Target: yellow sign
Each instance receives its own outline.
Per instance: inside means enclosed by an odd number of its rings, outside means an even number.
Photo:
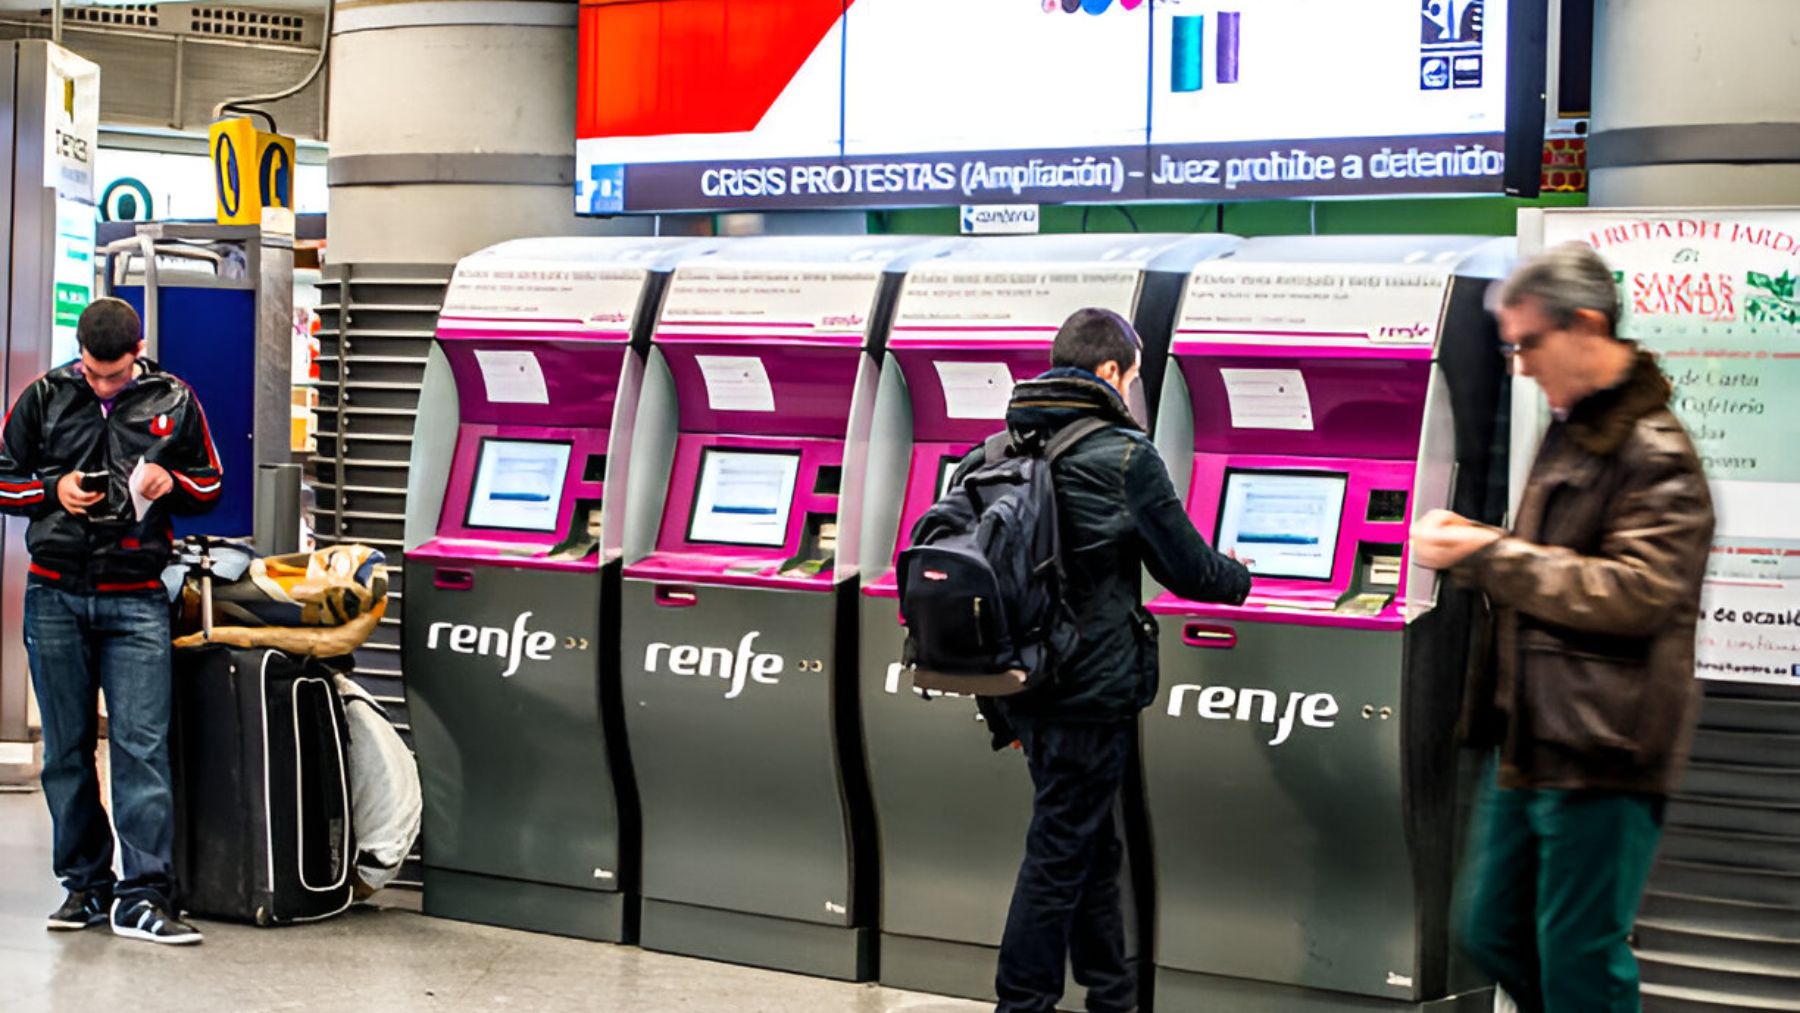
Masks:
[[[249,225],[261,224],[264,208],[279,207],[290,211],[294,208],[295,143],[292,138],[257,130],[252,119],[246,117],[216,122],[210,129],[210,148],[215,187],[217,220],[220,224]]]

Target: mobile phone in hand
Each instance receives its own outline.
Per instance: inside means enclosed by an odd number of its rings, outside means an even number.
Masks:
[[[106,471],[80,472],[79,486],[82,491],[90,493],[105,493],[109,491],[109,475]]]

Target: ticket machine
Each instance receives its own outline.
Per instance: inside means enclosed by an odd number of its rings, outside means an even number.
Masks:
[[[1192,603],[1163,592],[1150,602],[1160,635],[1161,693],[1142,721],[1142,763],[1157,892],[1153,948],[1159,1006],[1243,1011],[1491,1008],[1492,995],[1459,972],[1450,956],[1447,907],[1474,766],[1454,740],[1470,631],[1471,596],[1406,563],[1409,523],[1438,506],[1497,523],[1504,509],[1504,427],[1497,418],[1507,380],[1483,292],[1509,266],[1511,239],[1312,237],[1249,240],[1229,260],[1200,264],[1191,276],[1173,339],[1156,439],[1195,524],[1221,550],[1237,553],[1256,577],[1251,597],[1239,607]]]
[[[866,980],[873,971],[875,851],[856,705],[854,595],[860,476],[887,317],[905,265],[941,249],[945,241],[852,237],[747,239],[681,264],[673,276],[658,327],[632,467],[641,474],[668,475],[657,496],[634,502],[622,601],[625,717],[644,816],[643,945],[648,948],[848,980]]]
[[[618,576],[627,456],[610,448],[629,446],[650,327],[668,271],[681,252],[704,248],[691,239],[562,239],[513,241],[475,254],[458,265],[440,316],[435,359],[423,393],[409,489],[409,525],[431,533],[405,554],[404,679],[424,791],[424,911],[429,914],[608,941],[628,941],[635,926],[636,814],[621,726],[617,660]]]
[[[904,632],[898,621],[894,560],[918,518],[940,497],[955,466],[973,445],[1002,428],[1013,383],[1049,369],[1051,342],[1063,321],[1077,309],[1097,305],[1133,319],[1147,345],[1142,376],[1160,379],[1173,315],[1188,274],[1197,263],[1235,248],[1236,238],[1122,235],[1021,237],[967,240],[946,256],[916,265],[907,275],[896,309],[870,443],[862,559],[860,702],[881,847],[881,982],[897,987],[992,1000],[996,958],[1031,813],[1032,784],[1018,752],[994,752],[971,699],[923,698],[899,663]],[[1140,419],[1148,416],[1142,384],[1130,400]]]

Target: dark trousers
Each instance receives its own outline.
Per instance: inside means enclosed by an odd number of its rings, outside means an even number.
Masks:
[[[1638,968],[1628,942],[1661,830],[1663,799],[1658,796],[1597,791],[1499,789],[1490,776],[1476,811],[1470,856],[1459,891],[1457,919],[1463,949],[1480,970],[1494,978],[1512,996],[1523,1013],[1636,1013],[1640,1008]]]
[[[77,595],[34,583],[27,588],[24,616],[25,638],[43,729],[44,762],[42,784],[53,822],[53,865],[66,890],[113,894],[124,900],[169,900],[173,818],[168,746],[171,700],[169,606],[160,594]],[[104,690],[108,711],[113,820],[102,806],[95,761],[98,729],[97,694]],[[123,853],[123,879],[115,883],[113,827]]]
[[[999,1013],[1053,1011],[1064,990],[1066,964],[1072,964],[1075,980],[1088,989],[1089,1011],[1124,1011],[1136,1007],[1136,982],[1127,961],[1119,881],[1124,853],[1114,816],[1136,725],[1131,722],[1091,725],[1013,719],[1035,787],[1033,815],[1000,949],[996,986]]]

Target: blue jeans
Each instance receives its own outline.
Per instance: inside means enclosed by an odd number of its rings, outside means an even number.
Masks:
[[[1011,721],[1022,745],[1035,789],[1033,814],[1001,944],[996,981],[999,1013],[1052,1011],[1063,994],[1066,968],[1086,990],[1089,1011],[1125,1011],[1136,1007],[1136,978],[1126,959],[1120,883],[1124,850],[1114,818],[1137,723],[1073,724],[1014,716]]]
[[[43,729],[44,762],[42,784],[53,822],[53,865],[66,890],[111,894],[125,900],[151,899],[164,904],[170,899],[174,823],[168,741],[171,712],[171,656],[168,602],[159,594],[77,595],[35,582],[27,590],[24,613],[25,638]],[[113,821],[102,807],[95,762],[98,729],[97,694],[103,690],[108,705]],[[123,879],[116,882],[113,867],[113,827],[123,853]]]

